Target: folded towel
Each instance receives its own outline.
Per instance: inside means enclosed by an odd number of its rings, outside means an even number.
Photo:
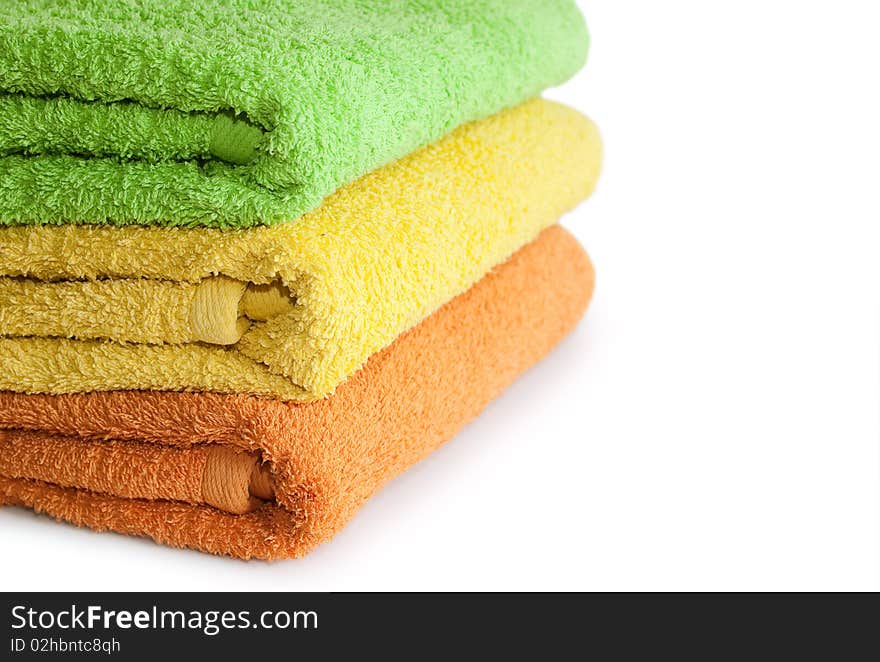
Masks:
[[[183,450],[158,444],[127,441],[95,441],[58,436],[27,430],[0,430],[0,464],[2,475],[28,479],[131,499],[158,499],[208,505],[229,513],[241,514],[253,511],[265,501],[274,498],[274,478],[267,463],[263,463],[259,454],[220,444],[201,444]]]
[[[336,533],[380,486],[434,450],[476,415],[524,370],[541,358],[574,326],[586,307],[594,284],[591,264],[577,242],[560,227],[552,227],[475,285],[375,356],[332,397],[303,405],[253,397],[159,392],[116,392],[55,396],[0,393],[0,475],[0,502],[25,506],[75,524],[151,537],[161,543],[246,558],[301,556]]]
[[[0,2],[0,224],[37,223],[147,224],[238,228],[295,219],[341,185],[439,138],[463,122],[481,118],[523,101],[568,78],[584,63],[588,40],[585,26],[573,0],[212,0],[19,0]]]
[[[62,393],[123,389],[197,390],[259,394],[304,401],[327,395],[370,356],[483,276],[591,192],[599,172],[601,145],[594,125],[574,110],[543,100],[534,100],[486,119],[463,126],[447,137],[336,192],[317,210],[294,223],[239,231],[148,227],[20,226],[0,228],[0,288],[0,376],[0,389],[24,392]]]

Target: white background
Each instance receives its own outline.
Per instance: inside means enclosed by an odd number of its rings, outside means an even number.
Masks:
[[[870,1],[741,0],[737,2],[601,0],[582,2],[594,40],[589,65],[574,81],[549,94],[590,114],[600,124],[606,143],[606,168],[596,196],[563,220],[589,249],[598,270],[598,291],[585,321],[553,355],[523,378],[451,443],[381,491],[335,539],[302,561],[246,563],[160,547],[148,541],[75,529],[15,508],[0,511],[0,581],[4,589],[412,590],[427,589],[731,590],[874,589],[878,588],[878,387],[880,117],[876,4]]]

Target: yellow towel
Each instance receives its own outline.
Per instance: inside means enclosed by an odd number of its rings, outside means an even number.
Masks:
[[[304,401],[326,396],[371,355],[482,277],[592,192],[599,172],[602,147],[594,124],[573,110],[540,98],[487,119],[464,126],[438,142],[360,179],[331,195],[319,209],[289,224],[238,231],[152,227],[20,226],[0,230],[0,389],[22,392],[62,393],[122,389],[193,390],[252,393]]]

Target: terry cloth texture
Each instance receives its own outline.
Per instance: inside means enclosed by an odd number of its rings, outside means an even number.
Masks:
[[[91,528],[152,537],[156,542],[245,558],[297,557],[333,536],[384,483],[433,451],[476,415],[523,371],[540,359],[572,329],[585,310],[592,291],[594,271],[574,237],[554,226],[473,287],[376,355],[329,399],[303,405],[247,396],[156,392],[115,392],[55,396],[0,393],[0,465],[0,502],[26,506],[54,517]],[[198,482],[205,472],[200,454],[206,444],[260,454],[272,478],[273,494],[255,509],[237,515],[207,504]],[[242,490],[243,478],[228,481],[231,490]],[[119,470],[97,475],[95,464]]]
[[[291,220],[312,209],[340,185],[440,138],[457,126],[513,106],[570,77],[583,65],[589,43],[585,26],[574,0],[199,0],[4,0],[0,5],[0,224],[36,223],[145,224],[239,228]]]
[[[539,99],[460,128],[447,137],[332,194],[320,208],[294,223],[232,232],[213,229],[76,226],[17,226],[0,229],[0,389],[32,393],[67,393],[100,390],[197,390],[257,394],[307,402],[328,394],[371,355],[471,285],[591,193],[599,173],[602,147],[595,126],[575,110]]]
[[[209,505],[227,512],[239,514],[253,511],[266,499],[274,498],[274,481],[267,464],[262,463],[258,454],[229,445],[203,444],[183,450],[158,444],[127,441],[94,441],[56,436],[28,430],[0,430],[0,474],[129,498],[170,500]]]

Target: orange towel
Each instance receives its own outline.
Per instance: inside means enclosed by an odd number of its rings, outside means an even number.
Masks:
[[[74,524],[151,537],[157,542],[243,558],[299,557],[333,536],[384,483],[430,453],[474,417],[523,371],[540,359],[572,329],[585,310],[593,288],[593,271],[588,259],[574,238],[558,226],[549,229],[470,289],[373,357],[330,398],[302,405],[246,396],[158,392],[112,392],[55,396],[0,393],[0,503],[26,506]]]

